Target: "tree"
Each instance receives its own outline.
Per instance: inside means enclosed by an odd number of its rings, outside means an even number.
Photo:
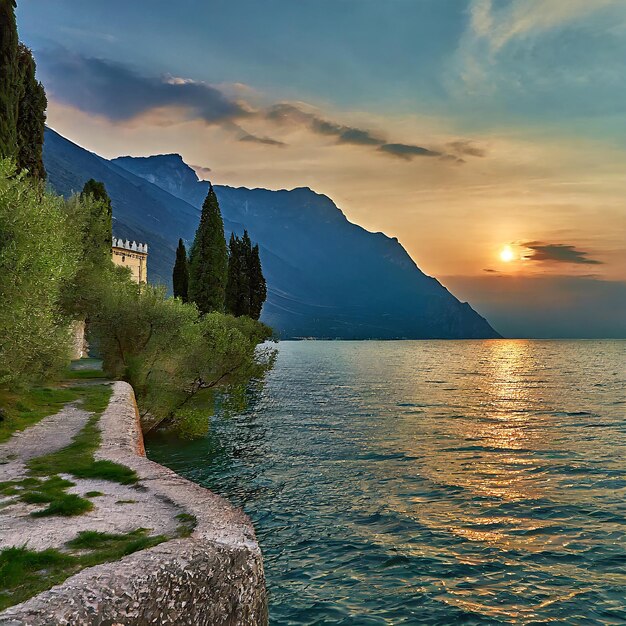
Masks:
[[[187,252],[182,239],[179,239],[178,249],[177,247],[175,264],[173,270],[173,291],[174,297],[178,297],[182,299],[183,302],[188,302],[188,290],[189,274]]]
[[[226,293],[226,311],[237,317],[246,316],[258,320],[260,316],[262,307],[267,295],[266,284],[262,271],[258,245],[253,246],[248,234],[245,229],[241,239],[232,233],[229,246],[228,279]]]
[[[223,222],[217,198],[212,185],[203,204],[200,221],[191,250],[189,262],[189,299],[197,305],[200,312],[204,314],[214,311],[222,312],[224,308],[227,277],[228,253],[224,233]]]
[[[67,200],[65,209],[68,216],[68,223],[72,225],[72,248],[78,253],[79,259],[78,268],[72,279],[66,283],[62,296],[63,309],[69,314],[78,319],[86,318],[90,307],[90,303],[96,296],[93,292],[92,285],[102,283],[102,274],[107,272],[113,267],[111,251],[112,237],[112,215],[111,202],[103,183],[91,179],[84,185],[82,193]]]
[[[43,148],[47,101],[43,85],[35,79],[36,66],[31,51],[24,44],[19,44],[17,58],[21,89],[18,108],[17,129],[17,164],[19,169],[26,169],[35,178],[44,180],[46,176],[43,160]]]
[[[101,263],[104,257],[111,258],[112,230],[112,205],[111,200],[106,190],[104,183],[91,179],[86,182],[80,195],[82,202],[91,198],[91,202],[86,203],[90,209],[83,235],[85,257],[87,261],[92,261],[97,264]]]
[[[15,15],[15,0],[0,0],[0,157],[17,158],[17,127],[20,93],[20,78],[18,64],[18,47],[19,43]]]
[[[69,328],[70,319],[61,306],[61,295],[66,282],[72,280],[78,264],[78,254],[70,221],[62,198],[44,191],[30,179],[18,173],[12,160],[0,160],[0,384],[17,386],[45,380],[61,370],[69,360],[71,344]]]
[[[237,317],[250,314],[250,285],[248,271],[248,258],[245,241],[236,236],[232,233],[229,246],[228,279],[226,293],[226,308],[227,312]]]
[[[262,308],[267,296],[267,290],[266,281],[263,274],[259,251],[259,247],[257,243],[252,249],[250,253],[249,268],[250,294],[250,317],[256,320],[260,318]]]

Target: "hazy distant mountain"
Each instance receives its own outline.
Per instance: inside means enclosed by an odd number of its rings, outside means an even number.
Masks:
[[[380,338],[489,338],[499,336],[468,304],[460,302],[436,280],[422,273],[396,239],[370,232],[350,222],[329,198],[306,188],[276,191],[218,186],[216,188],[228,237],[231,231],[242,233],[244,224],[253,240],[259,243],[264,270],[268,284],[268,298],[261,317],[285,337]],[[179,236],[190,243],[198,223],[200,207],[210,183],[198,180],[194,171],[176,154],[140,158],[124,157],[108,161],[73,144],[52,131],[47,130],[44,157],[51,185],[65,195],[81,189],[86,179],[92,177],[104,182],[113,201],[116,234],[143,240],[150,244],[149,279],[170,283],[175,247]]]

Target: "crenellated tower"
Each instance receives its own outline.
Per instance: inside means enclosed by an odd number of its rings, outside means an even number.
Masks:
[[[124,267],[128,267],[131,271],[133,280],[139,284],[147,282],[147,265],[148,247],[147,243],[139,243],[112,236],[112,257],[114,264]]]

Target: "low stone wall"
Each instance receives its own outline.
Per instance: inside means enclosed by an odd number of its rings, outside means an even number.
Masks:
[[[125,464],[137,471],[143,485],[164,500],[174,502],[198,520],[191,537],[172,540],[113,562],[86,569],[68,579],[62,584],[0,614],[1,626],[86,625],[211,625],[246,626],[267,625],[267,608],[262,556],[250,521],[245,514],[222,498],[145,458],[133,390],[127,383],[115,382],[111,403],[101,418],[102,444],[97,457]]]

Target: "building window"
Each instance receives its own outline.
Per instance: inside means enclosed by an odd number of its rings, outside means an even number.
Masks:
[[[122,262],[125,262],[125,257],[126,256],[122,255]]]

